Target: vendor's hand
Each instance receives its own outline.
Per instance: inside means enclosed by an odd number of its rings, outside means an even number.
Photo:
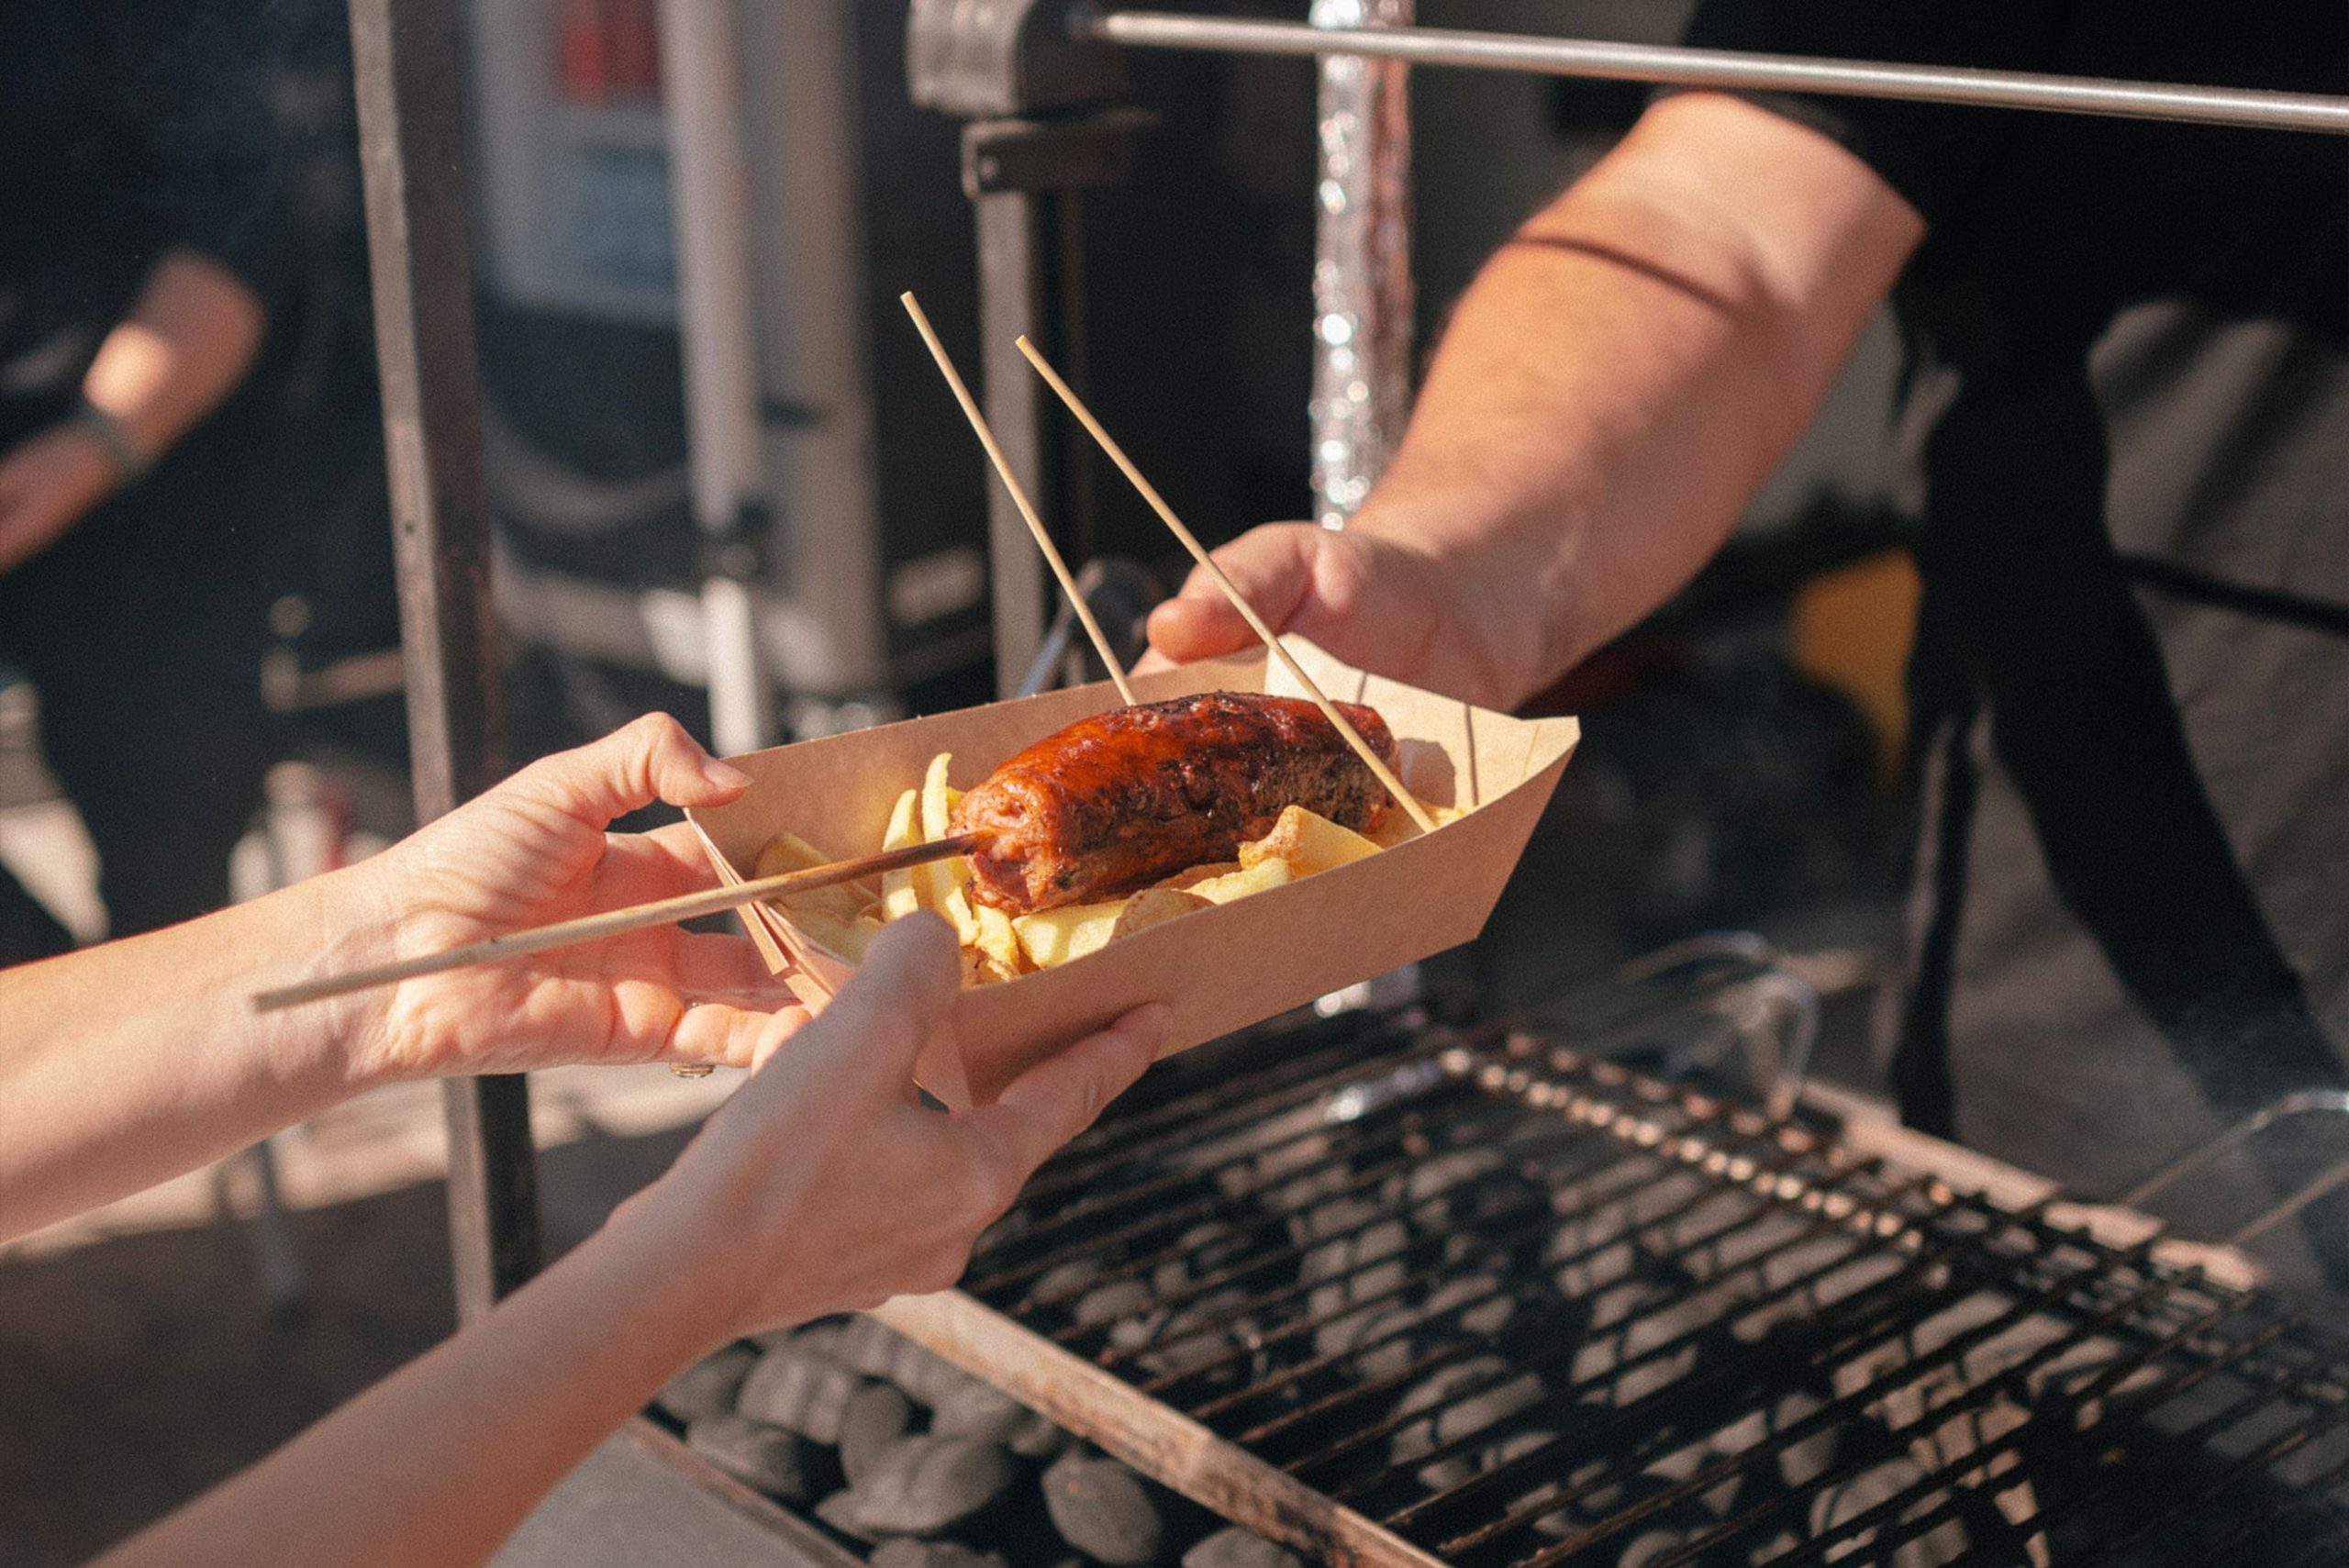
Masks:
[[[39,431],[0,456],[0,575],[6,575],[56,542],[113,488],[114,477],[105,453],[88,433],[68,423]]]
[[[1007,1209],[1036,1165],[1085,1128],[1146,1069],[1171,1029],[1172,1012],[1158,1003],[1135,1010],[1020,1075],[993,1105],[955,1114],[918,1104],[912,1076],[916,1058],[946,1029],[961,972],[952,932],[932,915],[896,921],[876,938],[852,982],[712,1118],[669,1173],[615,1217],[615,1240],[653,1250],[666,1277],[698,1280],[709,1290],[698,1311],[710,1341],[953,1284],[979,1232]],[[763,1059],[791,1028],[779,1021],[762,1042]]]
[[[642,717],[596,743],[545,758],[352,871],[355,928],[388,933],[370,962],[439,952],[500,934],[712,886],[717,879],[684,823],[640,835],[607,834],[609,820],[658,800],[680,806],[711,806],[737,798],[749,783],[738,771],[710,758],[673,718]],[[662,925],[519,959],[422,977],[349,998],[357,1015],[348,1021],[354,1080],[522,1071],[572,1062],[676,1062],[747,1065],[762,1035],[805,1020],[796,1005],[769,1020],[783,994],[747,939]]]
[[[1361,525],[1333,531],[1307,522],[1262,525],[1212,553],[1240,592],[1275,632],[1298,632],[1348,664],[1491,707],[1506,707],[1525,695],[1526,677],[1508,669],[1487,650],[1490,618],[1512,612],[1512,606],[1464,605],[1464,591],[1453,570],[1436,553],[1409,540]],[[1254,647],[1257,639],[1204,568],[1195,568],[1177,596],[1156,606],[1148,626],[1152,652],[1141,668],[1192,662]]]

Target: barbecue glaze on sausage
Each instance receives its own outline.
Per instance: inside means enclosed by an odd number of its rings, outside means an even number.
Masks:
[[[1387,793],[1318,707],[1304,699],[1222,692],[1121,708],[1073,725],[1016,755],[960,800],[953,830],[979,835],[982,845],[972,852],[973,895],[981,902],[1016,913],[1112,897],[1200,863],[1231,860],[1241,843],[1270,831],[1281,809],[1294,803],[1359,831],[1375,829],[1390,806]],[[1372,707],[1341,703],[1340,710],[1392,768],[1399,751],[1385,721]]]

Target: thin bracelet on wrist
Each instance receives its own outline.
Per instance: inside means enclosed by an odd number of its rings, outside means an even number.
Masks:
[[[117,490],[129,487],[146,474],[152,466],[151,459],[140,451],[122,421],[84,396],[77,398],[69,415],[70,423],[90,437],[103,454]]]

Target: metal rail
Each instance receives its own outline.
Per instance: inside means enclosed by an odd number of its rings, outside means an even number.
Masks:
[[[1418,28],[1338,29],[1300,24],[1130,11],[1101,16],[1085,26],[1089,36],[1128,47],[1303,56],[1342,54],[1388,59],[1420,64],[1744,90],[1783,91],[2349,135],[2349,97],[1952,67],[1926,66]]]
[[[1429,1030],[1413,1017],[1355,1016],[1353,1038],[1315,1030],[1279,1051],[1241,1041],[1266,1077],[1208,1070],[1152,1084],[1048,1167],[980,1255],[959,1304],[995,1329],[998,1363],[1052,1355],[1124,1401],[1096,1437],[1195,1497],[1199,1451],[1235,1444],[1360,1531],[1363,1562],[1444,1560],[1464,1568],[1541,1568],[1620,1550],[1652,1562],[1892,1560],[1909,1542],[2011,1562],[2028,1540],[2054,1562],[2101,1561],[2102,1542],[2166,1532],[2157,1561],[2197,1561],[2221,1534],[2254,1551],[2337,1534],[2349,1464],[2349,1347],[2271,1303],[2156,1262],[2154,1236],[2119,1247],[2063,1229],[2045,1209],[1965,1196],[1928,1173],[1854,1158],[1808,1130],[1518,1029]],[[1212,1505],[1277,1536],[1277,1508],[1246,1485]],[[962,1361],[962,1331],[924,1340]],[[1150,1435],[1171,1419],[1186,1441]]]

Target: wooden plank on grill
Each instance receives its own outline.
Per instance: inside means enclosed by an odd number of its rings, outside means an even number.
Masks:
[[[928,1296],[896,1297],[871,1314],[925,1348],[997,1385],[1152,1478],[1229,1519],[1339,1568],[1445,1568],[1443,1562],[1215,1434],[1208,1428],[957,1290]]]

